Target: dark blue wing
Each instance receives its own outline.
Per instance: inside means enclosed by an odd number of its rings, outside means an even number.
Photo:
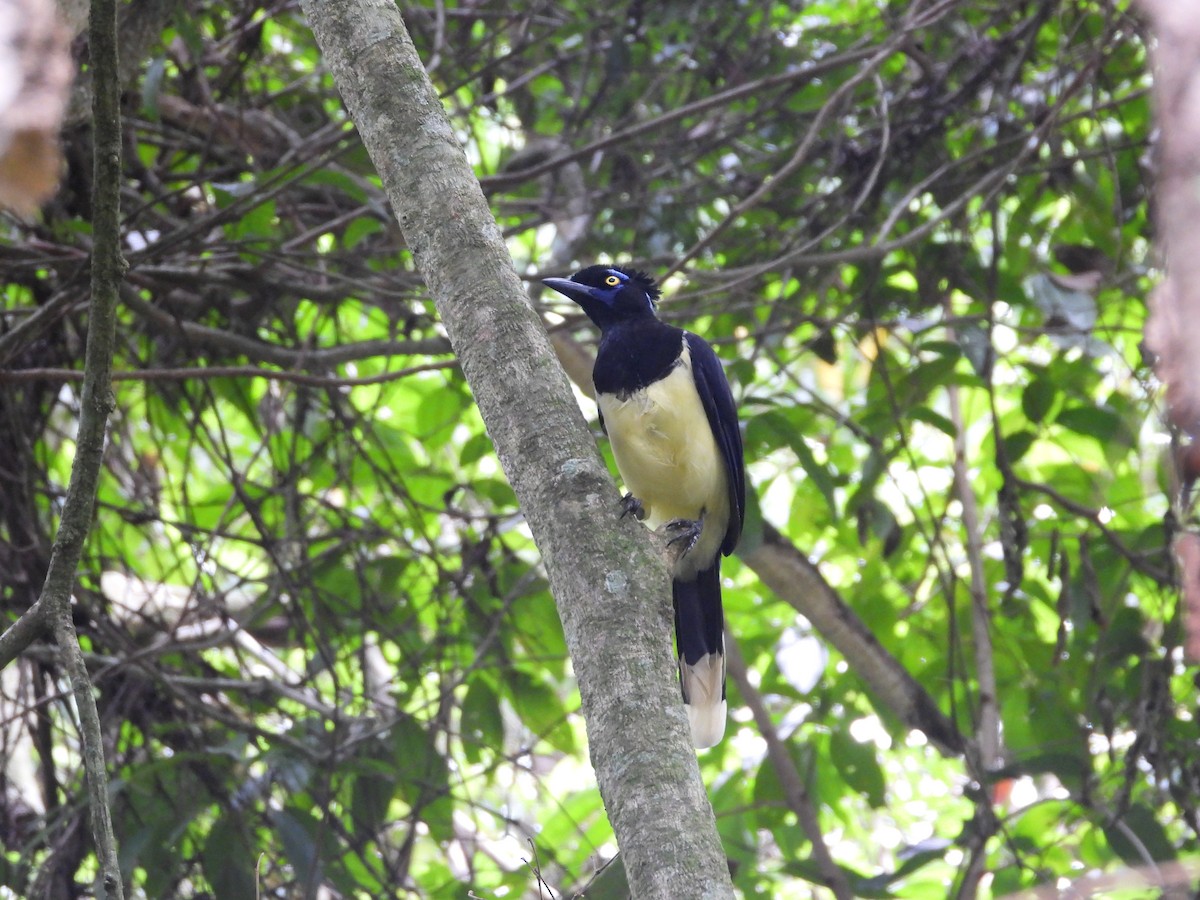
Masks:
[[[729,488],[729,504],[731,513],[721,550],[724,555],[729,555],[737,544],[743,525],[745,509],[745,484],[743,448],[735,403],[719,359],[706,341],[685,331],[685,340],[690,352],[694,380],[712,431],[724,460]]]

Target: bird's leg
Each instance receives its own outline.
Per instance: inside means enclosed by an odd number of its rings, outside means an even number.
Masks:
[[[642,502],[630,493],[626,493],[621,500],[623,510],[621,516],[621,518],[631,514],[639,521],[644,520],[646,514]]]

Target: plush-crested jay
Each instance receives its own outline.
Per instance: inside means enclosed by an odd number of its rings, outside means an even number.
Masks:
[[[656,318],[657,284],[646,274],[615,266],[592,265],[567,278],[547,278],[543,283],[578,303],[602,332],[593,377],[602,425],[610,439],[616,463],[627,490],[625,510],[636,512],[652,529],[666,528],[672,544],[680,545],[672,575],[676,635],[683,700],[687,706],[693,742],[697,749],[712,746],[723,737],[726,717],[723,624],[719,557],[732,553],[742,530],[745,504],[743,449],[733,397],[717,356],[705,340]]]

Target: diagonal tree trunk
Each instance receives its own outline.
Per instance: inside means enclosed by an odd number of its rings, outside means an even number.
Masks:
[[[621,519],[616,488],[596,449],[538,316],[532,310],[486,201],[392,0],[304,0],[303,6],[326,61],[387,191],[401,228],[435,302],[499,456],[544,559],[580,687],[593,765],[635,897],[729,897],[733,890],[710,806],[690,742],[669,648],[670,596],[666,568],[641,525]]]

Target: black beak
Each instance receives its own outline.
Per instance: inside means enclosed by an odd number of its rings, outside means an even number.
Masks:
[[[594,298],[594,289],[565,278],[543,278],[543,284],[560,293],[577,303],[582,304]]]

